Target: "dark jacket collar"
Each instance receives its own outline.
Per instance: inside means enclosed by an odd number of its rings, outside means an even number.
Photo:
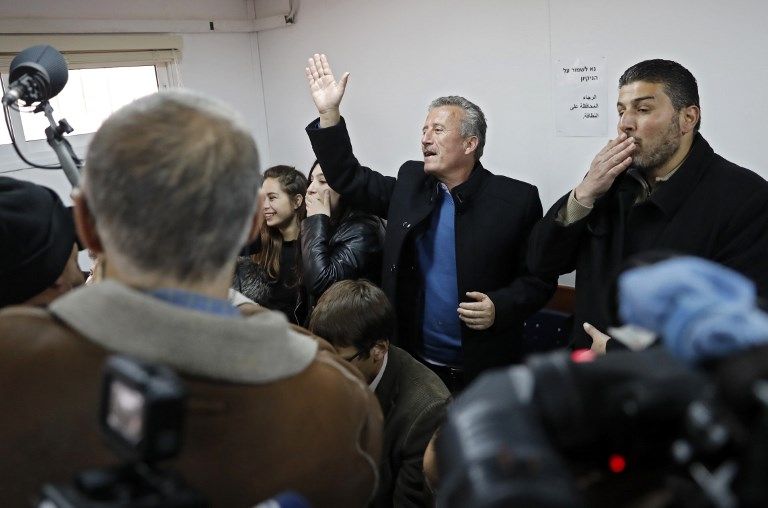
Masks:
[[[454,187],[451,191],[457,213],[464,211],[470,204],[473,198],[482,187],[484,181],[491,173],[483,167],[481,163],[477,161],[470,174],[469,178],[464,182]],[[434,200],[440,191],[439,186],[439,181],[431,175],[427,180],[426,184],[431,190],[430,201]]]
[[[694,138],[692,146],[686,159],[677,171],[665,182],[660,184],[650,195],[650,199],[666,216],[672,216],[685,201],[709,167],[708,163],[714,154],[713,150],[703,137],[698,132]]]

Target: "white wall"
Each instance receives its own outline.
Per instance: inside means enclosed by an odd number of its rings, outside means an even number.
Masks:
[[[555,136],[551,63],[555,59],[592,55],[607,56],[610,104],[615,103],[617,78],[625,68],[645,58],[668,58],[682,62],[699,79],[703,118],[702,133],[720,154],[768,177],[768,152],[761,147],[762,123],[768,112],[765,85],[768,80],[768,33],[761,24],[768,18],[768,3],[740,0],[725,3],[720,0],[685,1],[649,0],[640,4],[628,1],[570,0],[461,1],[457,0],[329,0],[302,2],[295,27],[258,33],[271,157],[269,163],[290,163],[306,168],[313,158],[303,127],[316,116],[303,74],[306,58],[316,51],[328,54],[336,74],[352,72],[342,110],[348,121],[356,154],[361,161],[385,173],[394,174],[403,160],[420,158],[419,137],[427,103],[436,96],[457,93],[477,102],[488,116],[488,138],[483,162],[488,169],[537,184],[545,209],[580,180],[596,152],[613,133],[616,117],[611,111],[611,130],[603,137],[572,138]]]
[[[262,166],[270,157],[266,118],[262,88],[257,35],[244,33],[220,34],[203,34],[183,34],[184,46],[181,67],[183,87],[201,91],[225,102],[237,111],[252,131],[256,140]]]
[[[720,0],[680,1],[649,0],[640,5],[628,1],[510,0],[303,0],[294,26],[252,34],[222,33],[185,34],[181,69],[184,85],[221,98],[239,110],[253,131],[262,157],[262,166],[285,162],[306,168],[313,158],[303,128],[315,115],[303,73],[306,58],[316,51],[327,52],[338,74],[348,69],[352,74],[342,110],[349,122],[356,152],[361,161],[391,175],[405,159],[420,157],[419,134],[428,101],[437,96],[456,92],[477,102],[488,115],[489,129],[484,164],[491,170],[537,184],[545,208],[575,184],[607,137],[572,138],[555,136],[551,61],[598,54],[607,57],[610,103],[616,99],[614,83],[624,68],[644,58],[657,57],[676,59],[691,69],[700,81],[704,134],[723,156],[768,176],[768,153],[760,147],[761,122],[768,112],[763,88],[768,79],[768,34],[757,22],[768,18],[768,3],[751,0],[735,0],[724,5]],[[253,8],[247,0],[131,0],[30,0],[22,4],[0,0],[0,17],[95,19],[236,19],[253,15]]]
[[[306,169],[313,158],[303,127],[316,116],[304,77],[305,60],[314,52],[327,52],[338,75],[345,70],[352,72],[342,111],[348,120],[356,153],[361,162],[392,175],[404,160],[420,158],[419,137],[428,102],[439,95],[462,94],[479,104],[488,116],[489,132],[483,163],[489,170],[537,184],[545,209],[576,184],[586,170],[593,156],[612,134],[613,127],[602,137],[556,137],[552,90],[552,62],[557,58],[570,59],[587,55],[606,56],[611,105],[616,100],[616,79],[626,67],[646,58],[662,57],[680,61],[698,77],[702,102],[703,134],[720,154],[768,178],[768,151],[762,147],[763,121],[768,115],[765,85],[768,81],[768,33],[762,25],[768,17],[768,3],[751,0],[648,0],[644,2],[585,0],[302,0],[294,26],[252,34],[218,33],[185,34],[181,71],[184,85],[226,100],[242,114],[253,131],[262,157],[262,167],[283,162]],[[99,19],[236,19],[255,15],[249,0],[29,0],[23,3],[0,0],[0,17]],[[13,174],[53,186],[66,196],[69,188],[61,175],[29,170]]]

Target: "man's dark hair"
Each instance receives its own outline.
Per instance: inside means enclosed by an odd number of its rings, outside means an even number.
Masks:
[[[675,110],[679,111],[683,108],[694,105],[700,108],[697,81],[690,71],[677,62],[660,59],[653,59],[640,62],[627,69],[619,79],[619,88],[638,81],[663,84]],[[694,132],[698,132],[701,124],[701,114],[699,120],[694,128]]]
[[[327,340],[335,347],[348,347],[353,346],[361,353],[360,358],[367,358],[374,345],[381,340],[390,340],[394,331],[395,321],[393,308],[382,290],[370,282],[362,280],[345,280],[334,283],[319,299],[309,321],[309,331]]]

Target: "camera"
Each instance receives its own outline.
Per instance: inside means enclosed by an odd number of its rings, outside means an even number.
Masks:
[[[104,369],[99,417],[101,429],[116,453],[131,461],[152,463],[176,456],[181,449],[186,393],[182,383],[172,370],[166,367],[143,364],[124,357],[116,356],[109,358]]]
[[[566,351],[532,357],[523,365],[484,374],[453,403],[436,444],[440,479],[436,504],[443,507],[482,508],[514,506],[544,508],[624,506],[631,502],[632,506],[732,508],[768,506],[768,345],[725,357],[695,370],[675,359],[662,347],[640,352],[619,352],[587,361],[573,361]]]
[[[208,506],[203,496],[186,485],[182,478],[174,472],[160,468],[156,463],[175,457],[181,451],[186,397],[186,391],[179,377],[170,368],[141,362],[124,356],[111,356],[106,361],[103,374],[100,405],[98,414],[101,429],[109,446],[125,462],[112,467],[91,469],[78,473],[70,485],[45,485],[36,506],[40,508],[99,508],[138,507],[198,508]]]

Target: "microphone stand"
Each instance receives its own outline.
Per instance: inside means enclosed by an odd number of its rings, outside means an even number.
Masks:
[[[62,168],[66,176],[73,188],[78,188],[80,180],[80,168],[82,167],[83,161],[77,157],[71,145],[64,135],[73,131],[73,129],[66,119],[62,119],[57,123],[53,117],[53,109],[47,100],[40,103],[34,110],[35,113],[43,111],[50,124],[45,130],[47,141],[56,154]]]

